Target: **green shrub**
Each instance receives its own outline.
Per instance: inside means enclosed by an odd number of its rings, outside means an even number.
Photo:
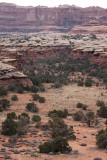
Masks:
[[[76,114],[75,112],[73,117],[75,121],[81,121],[83,119],[84,115],[82,111],[77,111]]]
[[[0,112],[3,112],[3,109],[1,105],[0,108]]]
[[[17,122],[16,122],[12,119],[7,119],[3,122],[2,123],[2,129],[1,134],[9,136],[14,135],[17,133],[17,126],[18,126]]]
[[[23,94],[24,89],[21,87],[20,86],[17,90],[17,93],[22,94]]]
[[[10,101],[6,99],[2,99],[1,101],[0,99],[0,105],[3,110],[5,110],[9,108],[10,106]]]
[[[28,118],[26,117],[20,117],[23,119],[20,119],[19,123],[18,121],[17,134],[19,137],[26,134],[27,132],[27,130],[25,126],[28,124]]]
[[[77,108],[82,108],[83,104],[82,103],[78,103],[77,106]]]
[[[79,85],[77,86],[83,86],[84,84],[83,80],[78,80],[77,84]]]
[[[17,116],[15,112],[12,112],[7,114],[7,119],[17,119]]]
[[[95,143],[97,144],[99,148],[106,149],[107,149],[107,127],[104,131],[103,129],[99,131],[97,136],[96,137],[97,142]]]
[[[97,112],[98,116],[103,118],[107,118],[107,107],[105,106],[104,106],[100,107],[100,108]]]
[[[68,116],[68,110],[66,109],[63,110],[65,111],[59,110],[55,110],[48,112],[48,116],[51,117],[52,117],[55,116],[53,117],[65,118]]]
[[[85,82],[85,86],[87,87],[91,87],[92,85],[92,79],[88,77],[87,78]]]
[[[34,101],[38,101],[40,97],[38,94],[33,94],[35,95],[32,95]]]
[[[28,103],[26,107],[27,110],[31,112],[38,112],[38,108],[37,108],[35,103],[33,101],[32,103]]]
[[[59,152],[63,154],[63,153],[67,153],[66,154],[71,152],[72,150],[72,149],[69,145],[66,139],[62,137],[58,137],[51,142],[46,142],[42,145],[39,146],[40,153],[46,153],[53,152],[55,154]]]
[[[13,95],[11,98],[12,101],[18,101],[18,99],[17,95]]]
[[[39,102],[41,103],[45,103],[45,98],[43,97],[39,97]]]
[[[16,85],[15,84],[11,84],[8,86],[8,90],[11,91],[15,91],[16,89]]]
[[[26,117],[28,117],[30,119],[29,115],[26,113],[24,112],[20,115],[18,115],[18,119],[20,119],[21,116]]]
[[[15,144],[16,144],[18,140],[18,135],[17,134],[12,136],[11,137],[8,141],[10,142],[8,143]]]
[[[83,104],[82,108],[83,110],[87,110],[88,106],[84,104]]]
[[[32,121],[37,122],[41,121],[41,117],[38,115],[33,115],[32,117]]]
[[[28,91],[30,90],[30,87],[28,83],[25,87],[25,90]]]
[[[52,122],[50,119],[49,122],[49,128],[51,128],[52,133],[52,137],[55,138],[59,136],[66,137],[68,139],[74,139],[74,135],[75,136],[72,128],[68,128],[68,127],[63,120],[63,119],[57,117],[53,117]]]
[[[104,101],[100,100],[97,100],[96,105],[102,107],[106,106],[105,105]]]
[[[5,96],[9,93],[8,92],[5,88],[4,90],[4,87],[0,87],[0,96]]]
[[[50,87],[56,88],[58,88],[62,87],[62,84],[58,83],[55,83],[55,84]]]
[[[45,92],[45,88],[42,86],[40,86],[39,89],[39,91],[44,92]]]
[[[90,128],[94,122],[95,118],[94,112],[90,112],[92,111],[88,112],[87,112],[84,118],[85,121]]]
[[[36,93],[40,90],[35,86],[31,86],[30,89],[31,92]]]
[[[107,120],[106,118],[105,124],[107,125]]]

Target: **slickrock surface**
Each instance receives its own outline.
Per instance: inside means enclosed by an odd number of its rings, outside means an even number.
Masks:
[[[5,56],[3,55],[16,59],[21,63],[25,63],[27,58],[33,59],[46,58],[50,58],[57,57],[62,54],[67,54],[73,58],[88,58],[92,63],[97,64],[100,66],[105,65],[103,66],[107,66],[107,38],[106,34],[77,34],[47,33],[28,33],[30,34],[22,33],[13,33],[9,32],[11,33],[0,33],[1,37],[0,42],[0,55]],[[9,60],[7,64],[10,64]]]

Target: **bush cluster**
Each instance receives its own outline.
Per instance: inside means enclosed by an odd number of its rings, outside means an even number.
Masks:
[[[68,110],[66,109],[63,110],[65,111],[59,110],[55,110],[48,112],[48,116],[50,117],[54,117],[65,118],[68,116]]]
[[[10,106],[10,101],[6,99],[2,99],[1,101],[0,99],[0,111],[2,111],[8,109]]]
[[[72,150],[72,149],[69,145],[66,139],[60,136],[58,137],[52,141],[50,142],[46,142],[42,145],[39,146],[40,153],[47,153],[54,152],[52,153],[57,154],[59,152],[63,154],[66,153],[66,154],[71,152]]]
[[[96,137],[97,142],[96,143],[98,146],[100,148],[105,149],[103,148],[107,149],[107,127],[104,131],[103,129],[99,131]]]
[[[45,102],[45,98],[38,95],[39,94],[36,94],[32,95],[34,101],[39,101],[40,103],[44,103]]]
[[[34,102],[30,103],[28,103],[26,107],[27,110],[31,112],[38,112],[38,108]]]

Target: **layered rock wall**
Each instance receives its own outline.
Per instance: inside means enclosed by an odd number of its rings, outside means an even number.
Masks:
[[[88,22],[92,20],[96,20],[101,23],[107,21],[107,9],[99,8],[101,7],[96,7],[82,8],[74,6],[61,6],[57,8],[39,7],[20,7],[12,4],[0,3],[0,31],[6,30],[9,31],[37,31],[50,30],[65,31],[69,31],[73,26]]]

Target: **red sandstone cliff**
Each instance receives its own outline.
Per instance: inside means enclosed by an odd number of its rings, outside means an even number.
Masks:
[[[0,3],[0,30],[15,31],[19,30],[22,31],[35,31],[50,30],[65,31],[69,31],[73,26],[85,23],[90,21],[93,20],[100,22],[101,24],[107,21],[107,9],[104,9],[99,7],[95,7],[83,8],[72,6],[65,6],[56,8],[40,7],[21,7],[11,4],[4,3]]]

